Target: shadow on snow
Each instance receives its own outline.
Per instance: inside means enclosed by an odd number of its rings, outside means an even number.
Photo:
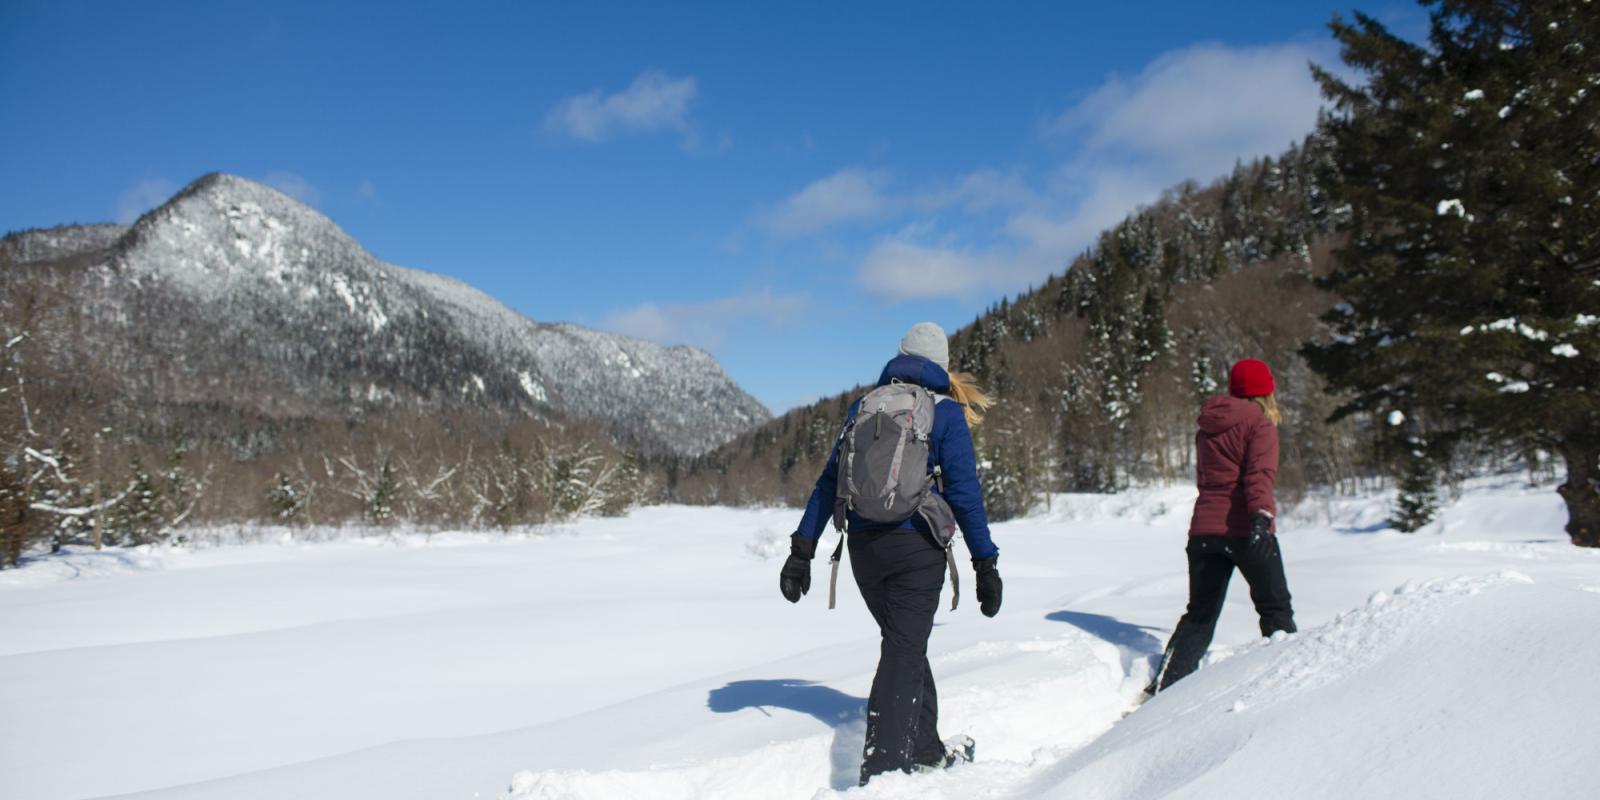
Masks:
[[[1133,674],[1133,663],[1142,660],[1147,662],[1152,670],[1156,668],[1156,663],[1164,651],[1165,642],[1150,632],[1163,630],[1158,628],[1127,623],[1110,616],[1065,610],[1048,613],[1045,619],[1066,623],[1117,647],[1121,656],[1121,666],[1126,674]]]
[[[865,700],[813,682],[793,679],[736,680],[708,693],[707,706],[712,712],[728,714],[751,707],[770,716],[769,708],[781,708],[809,715],[833,729],[834,736],[830,749],[830,786],[837,791],[857,786],[865,731]]]

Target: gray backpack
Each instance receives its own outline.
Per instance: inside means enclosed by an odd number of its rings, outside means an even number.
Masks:
[[[849,512],[876,523],[897,524],[920,514],[939,543],[946,550],[954,593],[952,609],[958,604],[959,588],[951,544],[957,526],[949,504],[933,488],[940,480],[941,468],[927,469],[931,434],[937,402],[948,399],[916,384],[892,383],[876,388],[860,401],[855,419],[847,425],[840,438],[837,485],[833,516],[835,528],[844,533]],[[831,561],[829,609],[835,607],[837,575],[844,545],[843,535]]]

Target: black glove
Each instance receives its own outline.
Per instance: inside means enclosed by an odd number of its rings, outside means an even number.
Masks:
[[[1253,558],[1265,558],[1271,555],[1273,548],[1272,517],[1263,512],[1258,512],[1252,516],[1249,537],[1247,543],[1247,551]]]
[[[793,603],[797,603],[803,595],[809,591],[811,580],[810,563],[814,557],[818,540],[806,538],[797,532],[791,535],[791,551],[780,573],[780,590],[785,598]]]
[[[973,564],[976,575],[976,592],[981,611],[987,617],[994,617],[1001,608],[1003,583],[997,569],[997,556],[984,559],[974,559]]]

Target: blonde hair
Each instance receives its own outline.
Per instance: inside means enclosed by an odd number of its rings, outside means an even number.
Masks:
[[[1277,403],[1275,393],[1262,396],[1255,396],[1248,399],[1260,407],[1274,426],[1279,426],[1281,423],[1281,412]]]
[[[986,392],[976,385],[974,377],[969,373],[949,372],[952,398],[963,406],[968,425],[974,427],[982,423],[983,413],[996,402]]]

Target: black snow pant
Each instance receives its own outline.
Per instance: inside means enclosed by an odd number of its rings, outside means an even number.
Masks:
[[[1269,636],[1278,631],[1297,632],[1278,542],[1274,536],[1270,552],[1260,557],[1249,555],[1243,537],[1191,536],[1186,551],[1188,559],[1190,596],[1186,612],[1180,620],[1167,646],[1162,665],[1147,691],[1154,694],[1196,670],[1212,640],[1233,570],[1236,566],[1250,587],[1250,595],[1259,616],[1262,635]]]
[[[908,771],[916,764],[940,764],[945,751],[937,730],[937,695],[933,676],[925,653],[944,580],[945,553],[928,534],[904,530],[871,533],[853,533],[848,536],[849,556],[854,577],[881,633],[880,659],[869,696],[861,781],[863,785],[874,775],[895,770]]]

